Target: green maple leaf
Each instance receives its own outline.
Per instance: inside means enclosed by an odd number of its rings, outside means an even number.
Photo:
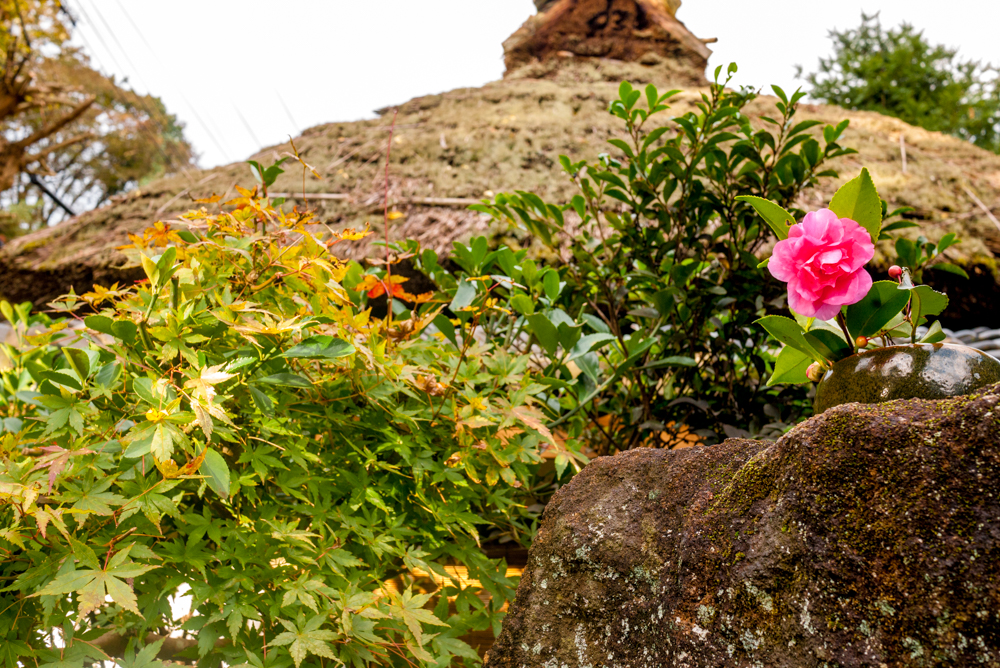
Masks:
[[[275,647],[288,645],[289,652],[298,668],[309,653],[326,658],[332,659],[343,665],[339,658],[334,654],[327,642],[335,640],[339,637],[337,633],[319,628],[326,620],[325,616],[320,615],[312,618],[302,626],[300,616],[300,626],[285,620],[278,620],[288,630],[277,636],[268,646]]]
[[[137,577],[157,567],[126,561],[131,548],[120,551],[111,559],[106,568],[94,568],[97,564],[92,552],[87,547],[86,551],[77,551],[77,555],[81,562],[92,567],[67,573],[55,579],[33,596],[77,594],[80,615],[84,615],[104,605],[106,593],[114,603],[142,617],[137,606],[137,599],[130,585],[122,580]]]
[[[423,645],[423,638],[422,623],[440,626],[448,626],[448,624],[442,621],[431,612],[423,607],[432,595],[428,594],[413,595],[410,587],[403,593],[398,606],[392,606],[402,619],[414,637],[418,645]]]

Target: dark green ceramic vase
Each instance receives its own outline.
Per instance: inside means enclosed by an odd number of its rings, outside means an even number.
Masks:
[[[818,385],[815,406],[816,415],[831,407],[846,403],[879,403],[899,399],[919,398],[924,399],[940,399],[967,394],[983,387],[1000,381],[1000,362],[986,353],[966,346],[947,344],[914,344],[879,348],[856,354],[835,363]]]

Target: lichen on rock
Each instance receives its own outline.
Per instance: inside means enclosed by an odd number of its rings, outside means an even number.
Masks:
[[[1000,666],[1000,499],[996,482],[1000,473],[1000,384],[968,396],[939,401],[899,401],[869,406],[848,403],[797,426],[777,443],[733,439],[717,446],[676,451],[640,449],[596,460],[554,497],[547,508],[513,606],[486,664],[487,668],[618,666],[632,668],[746,666],[801,668],[811,666]]]

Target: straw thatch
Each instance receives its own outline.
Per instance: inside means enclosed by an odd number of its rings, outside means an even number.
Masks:
[[[392,238],[412,237],[445,254],[454,240],[487,233],[513,244],[528,242],[491,227],[488,219],[466,209],[469,202],[514,188],[531,191],[553,202],[566,202],[576,191],[557,163],[560,154],[589,159],[608,150],[607,139],[623,134],[620,122],[606,112],[623,78],[638,84],[653,82],[663,90],[688,85],[690,69],[668,59],[651,64],[564,54],[524,65],[500,80],[477,89],[463,89],[415,99],[400,106],[392,149],[389,191],[390,207],[403,215],[391,223]],[[839,184],[868,166],[890,206],[912,205],[923,232],[932,240],[954,230],[966,241],[948,252],[954,260],[978,270],[980,280],[963,303],[977,304],[985,286],[995,286],[994,255],[1000,251],[1000,226],[990,211],[1000,208],[1000,157],[958,139],[920,129],[875,113],[847,111],[831,106],[804,105],[800,116],[835,123],[846,117],[852,122],[843,140],[861,153],[835,162],[841,176],[804,195],[805,208],[823,207]],[[236,183],[250,188],[253,182],[245,163],[159,179],[100,209],[17,240],[0,250],[0,296],[42,304],[73,287],[77,292],[89,290],[92,284],[132,280],[140,276],[115,248],[158,220],[173,221],[198,198],[234,192]],[[316,126],[294,140],[298,150],[323,176],[305,181],[308,200],[330,226],[362,227],[369,221],[377,234],[342,251],[357,259],[369,255],[371,238],[381,238],[384,164],[392,113],[384,113],[374,120]],[[302,172],[290,168],[271,190],[294,194],[301,205]],[[675,98],[672,115],[692,108],[702,92],[693,87]],[[773,98],[763,96],[750,107],[751,115],[774,115]],[[265,161],[290,148],[287,144],[262,150],[254,159]],[[907,156],[906,173],[902,168],[901,135]],[[1000,317],[994,309],[978,309],[984,316]]]

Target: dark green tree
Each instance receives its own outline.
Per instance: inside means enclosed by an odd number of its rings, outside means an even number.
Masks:
[[[870,15],[863,14],[859,28],[829,32],[835,48],[832,57],[820,59],[818,70],[804,77],[811,87],[810,94],[813,98],[850,109],[877,111],[930,130],[948,133],[968,140],[991,151],[1000,152],[1000,70],[995,66],[961,59],[956,49],[930,43],[923,33],[906,23],[895,29],[884,30],[878,14]]]

